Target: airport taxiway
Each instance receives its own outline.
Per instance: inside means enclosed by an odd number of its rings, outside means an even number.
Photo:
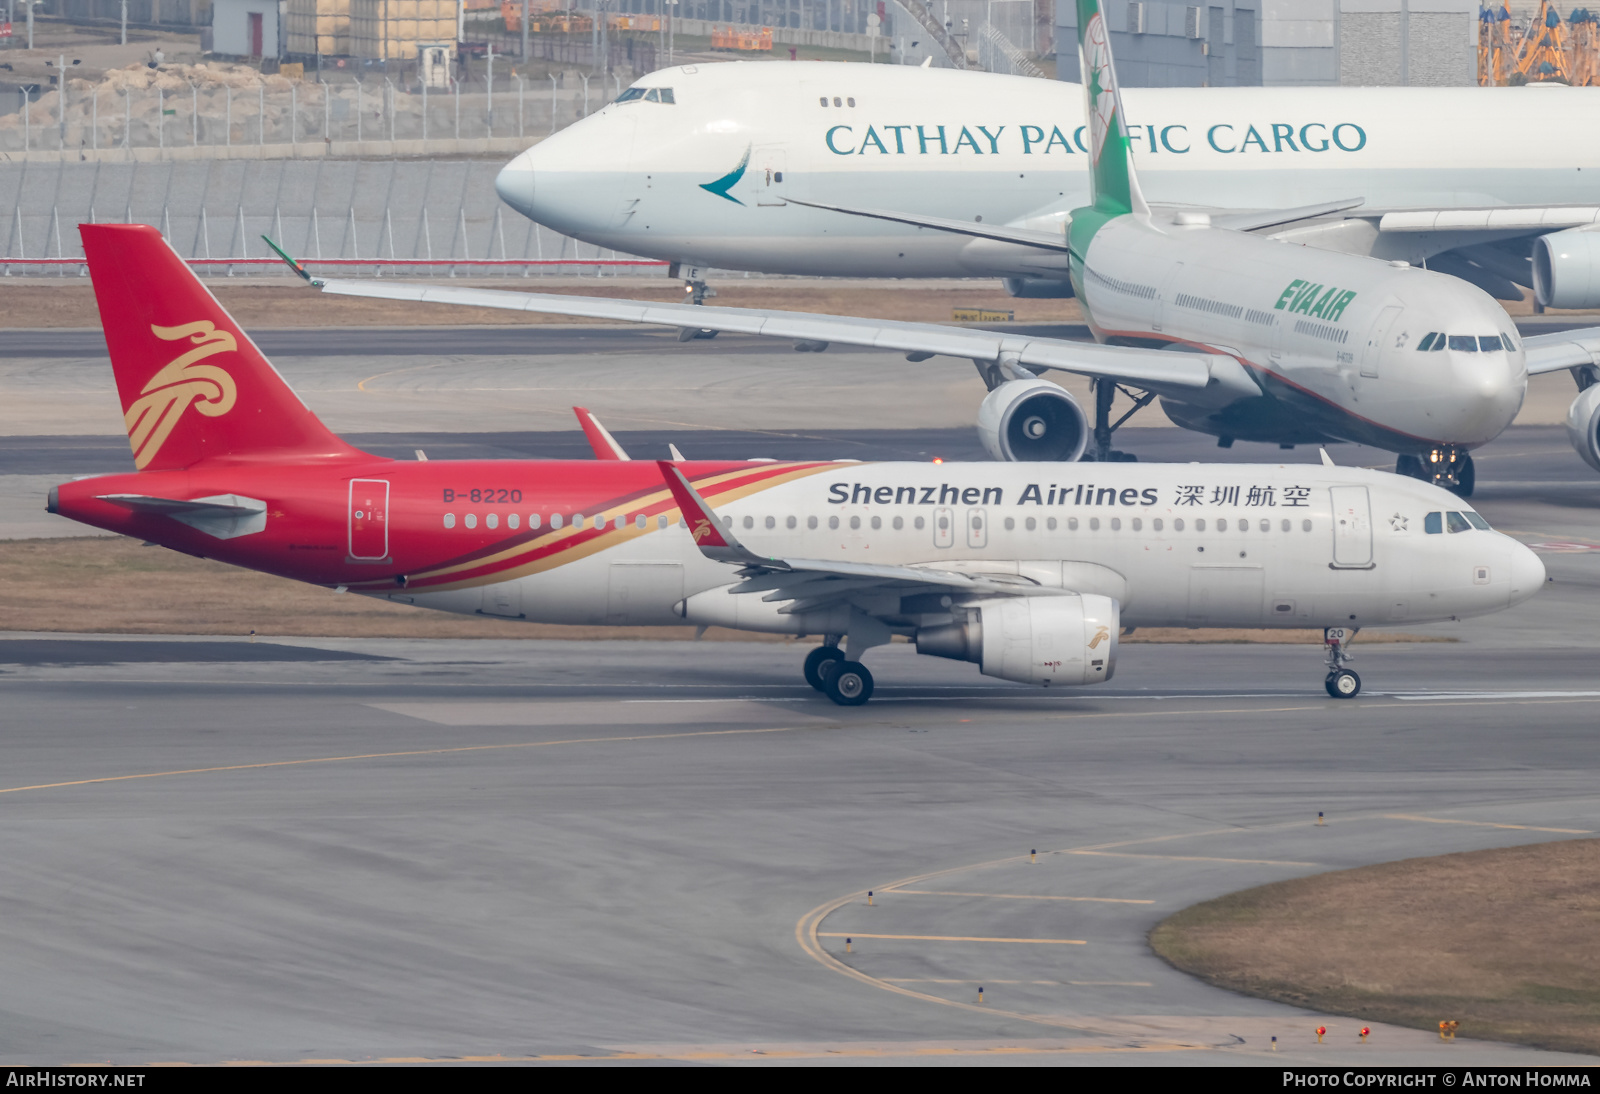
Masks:
[[[0,1062],[21,1063],[580,1056],[761,1060],[764,1052],[810,1059],[1211,1063],[1535,1063],[1571,1058],[1384,1027],[1361,1047],[1355,1020],[1319,1016],[1213,989],[1165,966],[1143,944],[1146,931],[1173,910],[1241,887],[1376,861],[1600,833],[1594,648],[1507,650],[1496,643],[1375,647],[1360,652],[1369,690],[1354,703],[1322,696],[1316,647],[1124,647],[1116,681],[1093,692],[1027,690],[897,646],[874,653],[880,696],[859,711],[836,708],[797,680],[805,645],[331,640],[224,641],[51,635],[0,640],[7,759],[0,801],[8,880],[0,899]]]

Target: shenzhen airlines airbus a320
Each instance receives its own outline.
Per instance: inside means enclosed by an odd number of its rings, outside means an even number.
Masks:
[[[392,461],[360,452],[328,432],[154,228],[134,224],[80,227],[137,470],[64,483],[50,491],[49,509],[84,523],[192,554],[339,590],[448,611],[560,623],[711,624],[824,639],[806,660],[805,677],[839,704],[865,703],[874,685],[862,655],[897,634],[911,637],[920,652],[975,662],[986,675],[1038,686],[1087,685],[1111,679],[1123,627],[1171,625],[1329,628],[1327,692],[1349,698],[1361,688],[1342,645],[1348,631],[1375,624],[1455,619],[1494,612],[1529,598],[1545,580],[1540,561],[1445,490],[1385,473],[1329,466],[632,461],[602,442],[599,461]]]

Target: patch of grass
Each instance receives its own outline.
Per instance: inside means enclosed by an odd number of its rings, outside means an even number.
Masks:
[[[162,634],[206,634],[335,637],[579,639],[691,639],[693,627],[612,627],[562,626],[450,614],[346,594],[138,543],[128,538],[87,537],[64,539],[0,541],[0,631]],[[704,635],[707,640],[788,641],[784,636],[756,635],[713,628]]]
[[[1408,860],[1272,884],[1192,906],[1162,921],[1149,935],[1153,950],[1176,967],[1226,989],[1332,1013],[1432,1030],[1443,1020],[1460,1021],[1460,1035],[1600,1054],[1600,947],[1593,942],[1600,925],[1600,840],[1582,839]]]

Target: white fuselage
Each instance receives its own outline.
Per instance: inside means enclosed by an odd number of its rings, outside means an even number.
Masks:
[[[764,556],[921,566],[994,575],[1118,600],[1123,626],[1353,627],[1456,619],[1498,611],[1531,596],[1544,582],[1543,566],[1532,552],[1509,537],[1485,529],[1428,534],[1428,513],[1471,512],[1460,499],[1434,486],[1382,472],[1311,465],[1244,465],[839,463],[752,492],[715,508],[746,546]],[[703,557],[681,522],[637,528],[624,507],[598,515],[627,532],[616,545],[530,576],[440,593],[390,593],[392,599],[457,612],[508,616],[546,623],[654,625],[689,622],[804,635],[843,629],[834,614],[790,613],[757,595],[727,596],[736,568]],[[884,597],[867,590],[859,606],[906,634],[950,622],[949,604],[936,597]],[[494,506],[464,506],[479,531],[462,535],[480,549]]]
[[[1126,215],[1104,225],[1092,236],[1083,270],[1074,273],[1086,316],[1099,341],[1211,349],[1234,356],[1251,374],[1195,392],[1164,391],[1163,405],[1177,423],[1222,436],[1282,443],[1346,439],[1405,453],[1440,444],[1469,449],[1497,437],[1521,409],[1527,381],[1524,351],[1504,310],[1483,291],[1461,280],[1420,269],[1220,229],[1144,222]]]
[[[799,64],[741,62],[669,68],[643,77],[635,86],[673,89],[673,104],[641,99],[614,104],[542,141],[509,163],[497,185],[506,202],[542,224],[600,246],[692,265],[796,274],[879,277],[1064,276],[1060,260],[1046,252],[786,204],[786,198],[989,223],[1057,229],[1067,211],[1088,203],[1082,88],[1075,84],[972,72],[823,62]],[[1312,88],[1125,89],[1133,146],[1146,196],[1153,203],[1244,209],[1284,208],[1362,197],[1368,210],[1600,202],[1600,115],[1594,90],[1557,88]],[[1461,242],[1433,232],[1392,256],[1416,259]]]

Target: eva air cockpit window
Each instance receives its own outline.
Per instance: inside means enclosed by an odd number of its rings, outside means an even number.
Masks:
[[[1474,528],[1481,530],[1491,530],[1487,521],[1475,512],[1431,512],[1426,514],[1424,520],[1424,532],[1431,535],[1441,534],[1447,530],[1452,534],[1468,531]]]

